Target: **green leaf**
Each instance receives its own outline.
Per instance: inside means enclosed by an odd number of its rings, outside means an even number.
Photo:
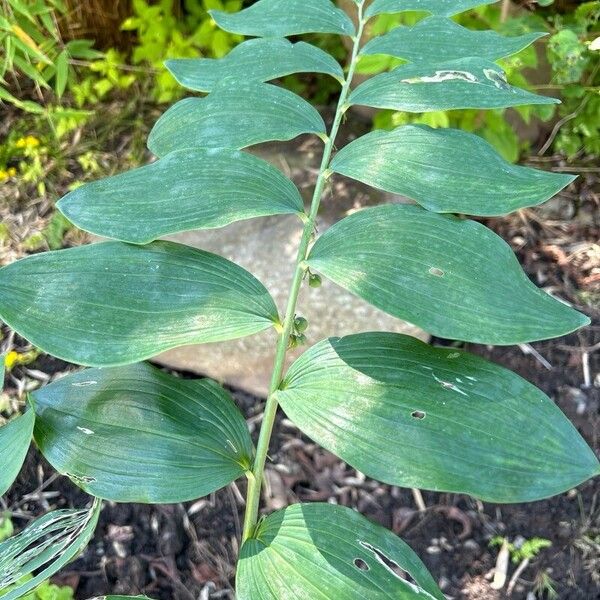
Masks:
[[[78,555],[88,543],[95,529],[101,508],[101,502],[96,499],[89,510],[57,510],[46,514],[32,522],[20,533],[0,544],[0,590],[13,586],[10,591],[2,596],[2,600],[17,600],[55,574]],[[36,574],[25,581],[24,576]]]
[[[487,141],[475,135],[454,129],[435,129],[420,125],[407,125],[390,131],[376,130],[350,143],[335,156],[331,164],[332,170],[382,190],[407,196],[415,200],[428,210],[486,216],[506,214],[524,207],[540,204],[553,196],[573,180],[573,176],[542,171],[510,164],[501,157]],[[475,164],[483,165],[481,169],[472,169]]]
[[[412,64],[403,65],[389,72],[379,74],[357,87],[350,96],[349,103],[353,105],[364,105],[372,107],[399,110],[407,112],[428,112],[442,110],[476,108],[480,109],[503,108],[528,104],[555,104],[560,102],[553,98],[537,95],[512,86],[507,83],[505,74],[499,66],[492,62],[477,58],[466,58],[432,65]]]
[[[85,491],[97,497],[120,502],[171,503],[189,500],[207,495],[237,479],[250,467],[253,456],[253,447],[244,418],[228,393],[215,382],[207,379],[185,380],[166,374],[144,363],[110,369],[87,369],[43,387],[32,395],[32,403],[37,415],[34,437],[41,452],[57,471],[68,476]]]
[[[23,414],[13,419],[0,428],[0,456],[2,456],[2,468],[0,471],[0,496],[2,496],[11,486],[17,477],[25,460],[30,444],[32,437],[35,419],[34,410],[28,410]]]
[[[509,246],[499,237],[480,223],[429,212],[415,206],[393,204],[366,209],[348,216],[325,232],[313,246],[307,262],[308,266],[386,312],[415,324],[439,337],[489,344],[514,344],[557,337],[573,331],[589,323],[589,319],[534,286],[524,273]]]
[[[448,16],[452,16],[478,6],[495,3],[498,0],[375,0],[367,9],[365,14],[368,18],[379,14],[390,13],[396,13],[408,11],[421,11],[428,12],[434,15]]]
[[[214,342],[246,336],[270,328],[278,319],[275,304],[264,286],[249,273],[237,265],[217,255],[170,242],[158,242],[142,247],[115,242],[107,242],[30,256],[0,269],[0,318],[21,335],[46,352],[68,361],[90,366],[113,366],[138,362],[168,349],[187,344]]]
[[[175,150],[195,147],[239,149],[266,141],[292,139],[303,133],[314,133],[321,136],[325,136],[325,125],[317,110],[307,102],[288,90],[264,83],[239,86],[221,86],[204,98],[187,98],[175,104],[161,116],[150,133],[147,147],[157,156],[161,157]]]
[[[308,33],[334,33],[351,36],[355,34],[355,27],[349,16],[342,10],[338,8],[329,0],[304,0],[300,3],[296,0],[260,0],[249,7],[236,13],[230,13],[214,10],[209,11],[214,20],[220,28],[231,33],[260,37],[283,37]]]
[[[588,48],[584,40],[580,39],[575,31],[568,29],[563,29],[551,37],[548,42],[547,51],[547,57],[552,67],[553,75],[553,79],[560,84],[566,84],[577,83],[581,81],[590,61],[590,54]]]
[[[490,502],[528,502],[561,493],[600,473],[600,464],[573,425],[544,393],[514,373],[468,353],[446,348],[434,348],[412,337],[391,333],[365,333],[326,340],[311,348],[292,365],[276,396],[286,414],[305,434],[365,474],[388,484],[439,491],[467,493]]]
[[[409,546],[390,531],[369,521],[358,513],[346,507],[320,503],[291,505],[270,515],[259,523],[255,532],[242,546],[236,577],[236,592],[238,600],[355,600],[359,598],[371,600],[444,600],[443,596],[423,564]]]
[[[188,230],[215,228],[240,220],[276,214],[301,214],[304,210],[302,198],[293,183],[267,162],[246,153],[230,150],[190,149],[171,153],[154,163],[119,175],[90,183],[80,187],[63,198],[56,206],[78,227],[99,235],[124,241],[143,244],[165,235]]]
[[[210,92],[225,79],[235,83],[264,82],[295,73],[312,72],[328,74],[340,81],[344,78],[343,70],[334,58],[319,48],[303,42],[293,44],[286,39],[267,39],[259,38],[245,41],[237,46],[224,58],[218,59],[195,58],[170,60],[164,64],[179,83],[188,89],[205,92]]]
[[[69,68],[69,55],[67,49],[61,51],[56,60],[55,66],[56,70],[56,78],[55,87],[58,98],[61,98],[65,91],[68,82]]]
[[[401,58],[413,63],[427,63],[434,66],[442,56],[444,62],[456,60],[471,56],[493,61],[514,54],[527,47],[546,33],[528,33],[523,35],[510,37],[503,36],[493,31],[477,31],[468,29],[445,17],[433,16],[420,21],[413,27],[399,26],[382,36],[373,38],[361,50],[361,55],[383,54]]]

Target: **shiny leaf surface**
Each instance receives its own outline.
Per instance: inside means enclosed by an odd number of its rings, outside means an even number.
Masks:
[[[499,237],[480,223],[425,211],[419,207],[393,204],[366,209],[348,216],[325,232],[314,245],[307,262],[310,267],[386,312],[415,324],[439,337],[489,344],[514,344],[561,336],[589,323],[588,318],[535,287],[524,273],[509,246]]]
[[[278,319],[274,302],[264,286],[244,269],[217,255],[170,242],[158,242],[142,247],[113,242],[108,242],[34,255],[0,269],[0,317],[21,335],[43,350],[67,361],[92,366],[112,366],[137,362],[177,346],[238,338],[267,329]]]
[[[421,64],[411,64],[403,65],[389,72],[379,74],[358,86],[350,96],[349,103],[353,105],[362,105],[411,112],[426,112],[456,109],[481,109],[502,108],[530,104],[555,104],[560,101],[550,97],[537,95],[507,84],[505,74],[499,66],[492,62],[477,58],[464,59],[437,63],[433,65]]]
[[[252,462],[253,448],[244,418],[228,393],[212,380],[185,380],[166,374],[144,363],[111,369],[87,369],[59,380],[34,392],[32,399],[36,414],[35,440],[41,452],[57,471],[68,476],[79,486],[92,495],[119,502],[171,503],[189,500],[209,494],[241,476]]]
[[[291,43],[286,39],[271,39],[259,38],[248,40],[238,45],[226,56],[220,59],[212,59],[200,58],[167,60],[166,66],[180,84],[191,90],[210,92],[225,79],[234,82],[246,83],[254,81],[264,82],[295,73],[323,73],[328,74],[339,80],[343,80],[344,76],[342,68],[334,58],[319,48],[304,42]]]
[[[304,0],[300,3],[296,0],[259,0],[244,10],[234,13],[228,13],[216,10],[209,11],[219,27],[228,32],[257,37],[283,37],[308,33],[334,33],[351,36],[355,33],[355,28],[349,16],[342,10],[338,8],[329,0]]]
[[[33,590],[45,580],[53,576],[68,563],[77,557],[90,540],[96,526],[101,508],[101,502],[96,499],[89,510],[57,510],[46,514],[30,523],[23,531],[0,544],[0,590],[11,587],[10,591],[2,595],[2,600],[16,600]],[[26,581],[21,581],[25,575],[35,575]]]
[[[236,579],[238,600],[354,600],[361,598],[372,600],[444,600],[443,596],[425,567],[409,546],[391,532],[371,522],[358,513],[346,507],[320,503],[296,504],[271,514],[259,524],[254,536],[246,541],[241,550]]]
[[[105,237],[141,244],[150,242],[162,236],[188,230],[222,227],[235,221],[268,215],[302,213],[304,209],[302,198],[293,183],[268,163],[249,154],[232,150],[214,150],[191,149],[173,152],[154,163],[116,176],[83,185],[63,198],[57,205],[61,212],[80,228]]]
[[[413,27],[399,26],[384,35],[371,39],[360,52],[364,55],[383,54],[407,60],[413,63],[426,63],[433,66],[443,57],[444,62],[460,59],[471,56],[493,61],[515,54],[546,34],[533,32],[518,36],[506,37],[494,31],[479,31],[466,28],[445,17],[434,16],[421,20]]]
[[[2,457],[2,467],[0,470],[0,496],[6,493],[16,479],[23,464],[29,448],[33,432],[35,416],[32,410],[27,410],[24,414],[14,418],[0,428],[0,457]]]
[[[553,196],[573,180],[573,176],[542,171],[510,164],[503,159],[488,142],[475,135],[454,129],[434,129],[426,126],[408,125],[390,131],[376,130],[350,143],[335,156],[331,165],[332,170],[382,190],[403,195],[415,200],[428,210],[486,216],[506,214],[524,207],[540,204]],[[485,165],[484,169],[473,169],[475,164]]]
[[[239,149],[266,141],[292,139],[304,133],[325,134],[324,121],[314,107],[293,92],[268,84],[259,83],[233,86],[223,85],[204,98],[188,98],[180,101],[167,110],[156,123],[149,136],[148,147],[155,155],[161,157],[173,151],[188,148],[222,148]]]
[[[600,473],[600,464],[572,424],[545,394],[514,373],[471,354],[449,348],[434,348],[412,337],[391,333],[367,333],[326,340],[311,348],[292,365],[276,397],[289,418],[308,436],[368,476],[395,485],[440,491],[466,493],[491,502],[528,502],[561,493]]]
[[[369,17],[385,13],[396,13],[408,11],[421,11],[428,12],[434,15],[451,16],[465,11],[478,6],[495,3],[498,0],[374,0],[364,13]]]

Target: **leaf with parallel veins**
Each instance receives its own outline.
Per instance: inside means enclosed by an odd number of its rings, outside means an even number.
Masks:
[[[365,13],[367,17],[372,17],[379,14],[390,13],[396,13],[408,11],[421,11],[428,12],[434,15],[448,16],[452,16],[476,7],[482,5],[493,4],[499,0],[374,0],[368,8]]]
[[[286,39],[259,38],[245,41],[237,46],[225,57],[218,59],[195,58],[167,60],[165,65],[178,82],[187,89],[204,92],[210,92],[221,84],[223,80],[245,84],[253,81],[264,82],[295,73],[322,73],[330,75],[339,81],[343,81],[345,75],[340,65],[331,55],[317,47],[304,42],[292,43]]]
[[[514,344],[559,337],[590,323],[588,318],[535,287],[524,273],[510,247],[499,237],[480,223],[430,212],[415,206],[389,204],[361,210],[343,219],[328,230],[317,240],[306,261],[309,267],[386,312],[415,324],[439,337],[489,344]]]
[[[0,318],[24,337],[46,352],[68,361],[89,366],[116,366],[140,361],[177,346],[234,339],[263,331],[278,322],[277,310],[272,298],[262,284],[243,268],[217,255],[170,242],[158,242],[142,247],[115,242],[107,242],[30,256],[0,269]]]
[[[304,210],[302,199],[295,185],[279,171],[268,163],[247,153],[231,150],[188,149],[174,152],[149,165],[81,186],[60,200],[56,207],[71,221],[80,228],[101,236],[138,244],[148,243],[162,236],[188,230],[218,228],[239,220],[278,214],[302,214]]]
[[[325,135],[325,124],[315,108],[296,94],[288,90],[264,83],[231,86],[223,84],[204,98],[188,98],[180,101],[167,110],[155,124],[148,139],[148,149],[160,158],[176,150],[194,148],[217,148],[240,149],[263,142],[277,140],[289,140],[305,133],[312,133],[321,136]]]
[[[52,511],[33,521],[21,532],[0,544],[0,590],[6,591],[2,595],[2,600],[16,600],[26,595],[43,582],[54,575],[67,564],[78,556],[88,543],[96,527],[101,508],[101,502],[95,499],[90,509],[82,510],[69,509]],[[25,575],[33,575],[27,579]]]
[[[250,36],[274,38],[309,33],[332,33],[350,36],[354,35],[356,29],[349,16],[342,10],[338,8],[329,0],[304,0],[300,3],[296,0],[259,0],[247,8],[235,13],[229,13],[217,10],[209,10],[210,14],[220,28],[228,32]]]
[[[412,63],[425,63],[433,66],[443,57],[444,62],[461,59],[470,56],[493,61],[515,54],[547,34],[534,32],[512,37],[503,36],[494,31],[481,31],[468,29],[447,18],[434,16],[421,20],[413,27],[399,26],[384,35],[373,38],[361,50],[361,55],[383,54],[407,60]]]
[[[434,348],[412,337],[384,332],[359,334],[325,340],[312,347],[291,366],[276,396],[287,416],[309,437],[366,475],[390,484],[438,491],[466,493],[490,502],[528,502],[559,494],[600,473],[600,465],[594,454],[567,418],[545,394],[516,374],[476,356],[450,348]]]
[[[259,523],[253,536],[242,545],[236,580],[236,597],[240,600],[354,600],[361,598],[372,600],[444,600],[443,595],[421,561],[403,541],[390,531],[370,521],[355,511],[345,507],[322,503],[294,504],[271,514]]]
[[[556,99],[531,93],[508,84],[503,70],[495,63],[480,58],[467,58],[459,60],[450,61],[433,64],[405,64],[391,71],[379,74],[361,84],[350,94],[349,105],[361,105],[410,112],[427,112],[457,109],[480,109],[503,108],[523,105],[550,104],[560,103]]]
[[[215,382],[208,379],[185,380],[166,374],[145,363],[110,369],[87,369],[59,380],[33,393],[32,400],[36,415],[35,440],[41,452],[55,469],[73,479],[76,484],[92,495],[120,502],[170,503],[187,501],[209,494],[239,478],[250,467],[253,456],[253,447],[245,420],[229,394]]]
[[[436,129],[419,125],[406,125],[390,131],[376,130],[353,141],[337,153],[330,166],[333,171],[386,191],[407,196],[428,210],[484,216],[501,215],[529,206],[533,206],[546,201],[574,180],[573,176],[542,171],[510,164],[503,159],[487,141],[473,134],[453,129]],[[472,164],[485,164],[485,169],[473,170]]]
[[[0,471],[0,496],[4,495],[16,479],[24,463],[31,441],[33,432],[35,417],[34,412],[30,409],[23,414],[14,418],[0,428],[0,457],[2,457],[2,467]]]

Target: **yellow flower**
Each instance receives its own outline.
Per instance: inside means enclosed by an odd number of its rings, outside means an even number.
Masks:
[[[0,182],[2,182],[6,181],[11,178],[16,176],[17,172],[16,168],[12,167],[11,167],[7,169],[9,170],[4,170],[0,169]]]
[[[14,367],[18,365],[27,365],[33,362],[39,355],[39,351],[35,350],[19,353],[13,350],[8,353],[5,357],[5,367],[8,372]]]
[[[30,136],[23,137],[18,139],[15,144],[15,147],[19,149],[30,148],[34,148],[40,146],[40,140],[34,136],[28,135]]]
[[[18,364],[20,356],[19,355],[16,351],[10,351],[5,357],[5,366],[7,371],[10,371],[15,364]]]

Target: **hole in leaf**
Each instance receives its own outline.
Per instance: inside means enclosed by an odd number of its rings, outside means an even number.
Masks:
[[[416,410],[412,412],[411,415],[414,419],[420,420],[425,419],[426,415],[426,413],[422,411],[418,410]]]
[[[354,562],[354,566],[358,569],[365,572],[370,570],[370,567],[363,559],[357,558],[352,562]]]
[[[443,270],[436,267],[432,267],[429,269],[429,273],[437,277],[441,277],[445,274]]]
[[[420,589],[417,583],[410,574],[403,569],[393,560],[387,556],[379,549],[366,542],[359,541],[359,544],[374,554],[379,563],[380,563],[389,571],[398,578],[410,584],[412,588]]]

